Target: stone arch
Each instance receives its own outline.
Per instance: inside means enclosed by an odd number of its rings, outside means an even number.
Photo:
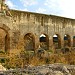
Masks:
[[[70,35],[66,34],[65,33],[64,40],[64,47],[68,46],[69,48],[71,45],[71,39]]]
[[[35,49],[35,38],[33,34],[31,33],[27,33],[24,37],[24,49],[27,50],[32,51],[30,50],[34,51]]]
[[[1,24],[0,22],[0,28],[4,30],[8,33],[10,29],[9,27],[4,24]]]
[[[40,47],[46,50],[49,50],[49,38],[47,34],[41,34],[39,39],[40,43]]]
[[[56,49],[62,48],[61,47],[61,39],[59,34],[55,34],[54,36],[53,34],[53,44]]]
[[[73,47],[75,47],[75,36],[73,36]]]
[[[9,52],[10,47],[10,43],[9,30],[10,30],[6,25],[2,24],[0,24],[0,50],[2,51]]]

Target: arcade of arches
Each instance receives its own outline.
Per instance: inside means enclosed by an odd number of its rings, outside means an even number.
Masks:
[[[0,50],[3,50],[7,52],[8,48],[9,50],[9,44],[10,46],[9,42],[10,44],[9,40],[9,36],[7,31],[1,28],[0,29]],[[35,36],[31,33],[27,33],[24,37],[24,49],[26,50],[30,50],[34,51],[35,49]],[[44,34],[42,34],[39,36],[39,40],[40,44],[39,44],[41,48],[43,48],[45,50],[49,50],[49,39],[48,35]],[[53,36],[53,44],[56,49],[60,49],[61,47],[61,42],[62,44],[61,39],[60,35],[56,34]],[[64,47],[68,46],[71,47],[71,39],[69,35],[65,34],[63,39],[64,41]],[[73,36],[73,45],[75,48],[75,36]]]
[[[10,46],[10,43],[9,38],[10,40],[8,32],[2,28],[0,28],[0,50],[2,50],[6,52],[7,52]],[[24,40],[24,49],[30,51],[30,50],[33,51],[35,50],[35,44],[36,42],[34,41],[38,39],[35,39],[35,35],[34,35],[31,33],[27,33],[26,35],[25,33]],[[41,34],[39,37],[39,46],[45,50],[49,50],[49,45],[51,42],[49,40],[49,36],[46,34]],[[52,40],[54,48],[57,49],[61,49],[62,45],[62,44],[61,40],[62,42],[61,37],[59,34],[55,34],[54,36],[53,34],[53,40]],[[71,47],[71,37],[69,35],[65,34],[63,39],[64,41],[64,46],[62,47],[67,47],[65,46]],[[75,36],[73,36],[73,45],[75,48]]]
[[[24,37],[24,45],[25,43],[24,48],[26,50],[33,50],[34,52],[35,48],[35,36],[31,33],[27,33]],[[39,38],[39,46],[45,50],[49,50],[49,41],[50,43],[48,35],[44,34],[41,34]],[[56,34],[53,36],[53,42],[52,40],[54,48],[57,49],[61,49],[62,45],[62,41],[60,35]],[[62,47],[71,47],[71,39],[69,35],[65,34],[63,39],[64,43],[64,46]],[[73,46],[75,46],[75,37],[73,37]]]

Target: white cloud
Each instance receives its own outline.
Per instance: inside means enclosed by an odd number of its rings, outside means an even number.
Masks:
[[[75,5],[75,1],[73,0],[45,0],[45,1],[44,5],[48,7],[49,8],[51,8],[49,9],[53,11],[54,12],[58,12],[54,14],[58,15],[56,14],[58,14],[62,16],[70,17],[71,18],[75,18],[75,10],[74,9]],[[48,9],[47,8],[47,10],[48,10]]]
[[[41,34],[40,37],[47,37],[43,34]]]
[[[52,36],[55,37],[59,37],[56,35]]]
[[[26,8],[22,10],[27,11],[29,10]]]
[[[17,6],[13,4],[14,3],[10,1],[12,0],[6,0],[6,2],[5,2],[9,7],[10,8],[15,8]]]
[[[28,9],[26,8],[22,9],[20,9],[18,10],[24,11],[28,11]]]
[[[37,4],[37,0],[20,0],[25,7],[27,6],[36,5]]]
[[[49,7],[56,7],[58,3],[58,1],[56,0],[45,0],[44,6],[45,5]]]
[[[74,9],[75,5],[75,1],[73,0],[61,0],[60,7],[61,7],[63,11],[63,15],[66,16],[73,18],[75,18],[75,10]]]
[[[35,12],[40,13],[46,13],[46,9],[42,8],[38,8]]]
[[[47,11],[51,12],[49,13],[58,14],[62,14],[62,10],[60,6],[60,4],[61,0],[45,0],[44,5],[47,9]]]

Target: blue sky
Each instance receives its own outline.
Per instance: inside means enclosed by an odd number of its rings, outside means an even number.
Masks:
[[[6,4],[10,7],[8,8],[19,10],[33,12],[42,13],[47,14],[51,15],[49,14],[56,15],[70,18],[74,18],[75,20],[75,8],[74,10],[75,6],[75,0],[6,0]]]

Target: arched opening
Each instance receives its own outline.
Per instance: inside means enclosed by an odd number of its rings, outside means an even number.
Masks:
[[[9,36],[7,31],[1,28],[0,29],[0,51],[3,51],[8,52],[10,44],[9,40]]]
[[[44,49],[45,50],[49,50],[49,39],[47,35],[45,34],[41,34],[39,39],[40,43],[40,47]]]
[[[75,36],[73,36],[73,47],[75,47]]]
[[[69,48],[71,45],[71,39],[69,35],[65,35],[64,38],[64,47],[68,46]]]
[[[31,51],[32,49],[32,51],[35,50],[35,39],[33,34],[29,33],[27,33],[24,37],[24,42],[25,46],[24,44],[24,49],[27,50]]]
[[[60,49],[61,47],[61,39],[59,35],[57,34],[56,33],[53,37],[53,42],[54,46],[56,49]]]

